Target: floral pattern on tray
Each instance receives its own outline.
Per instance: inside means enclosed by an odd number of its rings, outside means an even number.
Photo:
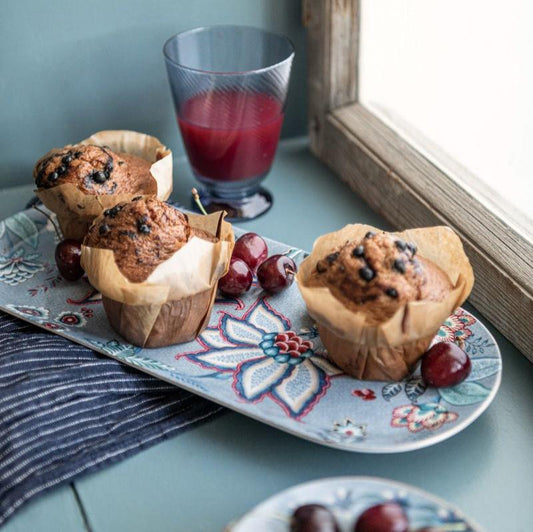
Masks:
[[[342,374],[340,370],[325,359],[323,353],[315,349],[313,339],[316,343],[317,333],[315,329],[303,329],[297,333],[291,330],[288,318],[275,311],[265,299],[258,299],[240,319],[221,310],[218,324],[205,330],[197,341],[204,347],[201,351],[179,354],[177,358],[184,357],[205,369],[214,370],[219,374],[230,373],[232,378],[232,387],[237,397],[244,402],[257,403],[268,397],[279,405],[289,417],[298,419],[309,413],[331,385],[330,377]]]
[[[42,212],[30,209],[0,222],[0,308],[7,312],[219,403],[300,437],[335,447],[362,452],[397,452],[423,447],[442,440],[463,429],[484,411],[496,393],[501,378],[501,360],[498,348],[489,332],[476,318],[461,308],[445,321],[434,341],[456,341],[472,358],[472,371],[467,380],[456,386],[439,390],[425,386],[418,370],[402,382],[388,383],[355,380],[345,375],[329,361],[313,322],[308,316],[296,285],[276,296],[265,295],[255,281],[250,292],[241,298],[217,299],[209,325],[195,342],[156,349],[142,349],[128,344],[110,328],[104,313],[100,295],[83,279],[73,283],[65,281],[57,274],[53,256],[57,238],[53,225]],[[270,253],[288,253],[298,264],[306,255],[303,251],[272,241],[267,241]]]

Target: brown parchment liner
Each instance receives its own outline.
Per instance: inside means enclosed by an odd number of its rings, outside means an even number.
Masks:
[[[211,242],[194,236],[171,257],[156,267],[147,279],[140,283],[131,282],[122,273],[116,264],[113,250],[82,246],[81,263],[89,278],[90,284],[102,293],[105,311],[112,327],[128,341],[142,347],[158,347],[190,341],[198,336],[208,323],[215,298],[218,280],[227,272],[234,244],[234,236],[231,224],[224,221],[225,212],[218,212],[207,216],[188,214],[191,227],[201,229],[217,237],[219,241]],[[94,222],[99,223],[100,216]]]
[[[450,228],[444,226],[412,229],[393,234],[417,245],[419,255],[431,261],[447,273],[453,288],[442,301],[415,301],[405,304],[389,319],[377,325],[368,325],[364,312],[353,312],[331,293],[328,287],[307,286],[318,261],[348,241],[359,241],[369,231],[382,231],[369,225],[352,224],[338,231],[321,236],[315,241],[311,255],[302,262],[296,277],[299,288],[310,315],[317,323],[320,336],[328,352],[330,359],[347,373],[358,379],[396,381],[400,380],[409,374],[418,360],[424,353],[443,322],[469,296],[474,280],[473,271],[459,238]]]
[[[90,195],[86,194],[71,183],[64,183],[48,189],[38,189],[34,192],[48,208],[56,214],[64,237],[82,240],[95,217],[120,202],[129,201],[139,193]],[[155,137],[133,131],[121,130],[109,130],[98,132],[78,143],[80,145],[90,144],[109,147],[113,152],[123,152],[140,157],[153,163],[149,171],[157,184],[157,198],[161,200],[167,200],[172,191],[172,152],[168,149]],[[66,147],[51,149],[41,160]]]

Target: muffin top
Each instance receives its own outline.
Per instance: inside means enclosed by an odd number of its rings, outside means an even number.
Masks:
[[[159,264],[168,259],[194,236],[210,240],[215,240],[208,233],[190,227],[187,216],[173,207],[153,197],[144,198],[139,195],[130,202],[120,203],[104,212],[92,225],[83,242],[87,246],[113,250],[116,264],[123,274],[132,282],[141,282],[147,279],[151,273]]]
[[[70,183],[75,185],[86,194],[95,195],[128,193],[157,194],[157,184],[150,172],[151,163],[145,159],[124,153],[115,153],[105,146],[87,145],[77,145],[63,148],[48,155],[38,161],[34,170],[34,176],[37,187],[47,189],[61,184]]]
[[[423,300],[440,301],[453,287],[447,275],[435,264],[417,255],[417,249],[415,245],[386,232],[379,233],[369,232],[359,241],[350,241],[317,262],[311,283],[328,287],[334,296],[354,312],[366,312],[368,323],[378,323],[391,317],[401,306],[410,301]]]

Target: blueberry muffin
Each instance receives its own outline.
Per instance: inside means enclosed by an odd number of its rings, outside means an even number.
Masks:
[[[356,224],[321,237],[316,241],[312,253],[301,265],[297,278],[299,288],[306,303],[309,314],[316,320],[319,333],[331,359],[348,374],[360,379],[397,381],[408,375],[429,346],[443,321],[466,299],[473,285],[473,271],[456,234],[446,226],[409,230],[402,233],[387,233],[368,226]]]
[[[175,208],[154,198],[145,198],[138,196],[128,203],[121,203],[105,211],[96,223],[91,226],[84,240],[84,245],[92,247],[112,250],[118,268],[130,281],[139,283],[145,281],[157,266],[168,259],[177,251],[185,245],[193,235],[214,242],[217,238],[204,231],[190,226],[186,215]]]
[[[70,183],[86,194],[93,195],[131,193],[157,195],[157,183],[150,173],[151,162],[136,156],[124,153],[114,153],[108,146],[80,145],[65,148],[51,153],[38,161],[34,170],[35,183],[38,188],[48,189],[66,183]]]
[[[417,254],[417,246],[389,233],[368,231],[362,239],[346,243],[317,262],[313,282],[326,287],[348,308],[356,312],[364,312],[367,324],[376,324],[390,318],[403,305],[410,301],[424,300],[440,302],[451,289],[452,285],[447,275],[437,266]]]
[[[129,202],[120,203],[104,212],[94,220],[83,242],[81,261],[92,285],[101,292],[105,311],[112,327],[131,343],[145,347],[156,347],[189,341],[197,336],[209,320],[218,281],[227,271],[234,241],[231,225],[223,221],[223,212],[207,216],[187,215],[156,198],[137,196]]]
[[[96,134],[78,144],[52,150],[39,160],[34,169],[34,176],[36,187],[36,194],[50,210],[56,214],[65,238],[72,238],[82,240],[94,218],[107,209],[120,202],[127,201],[136,196],[154,196],[163,200],[168,198],[172,189],[172,154],[154,137],[130,131],[103,131]]]

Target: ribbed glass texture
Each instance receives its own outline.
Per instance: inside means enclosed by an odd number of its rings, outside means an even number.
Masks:
[[[166,42],[163,50],[178,122],[191,166],[196,177],[203,185],[208,194],[220,199],[242,201],[257,193],[261,181],[266,177],[274,158],[283,121],[294,49],[289,39],[282,35],[251,27],[237,26],[215,26],[195,29],[175,35]]]

